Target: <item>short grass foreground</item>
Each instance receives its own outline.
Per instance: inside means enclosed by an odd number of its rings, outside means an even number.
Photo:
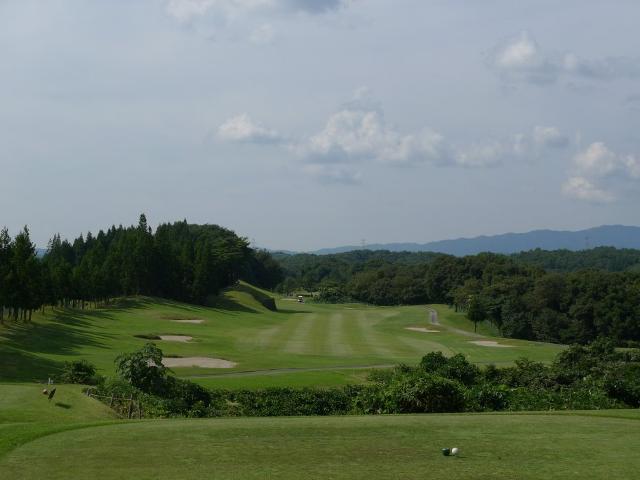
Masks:
[[[0,478],[17,480],[38,478],[71,480],[91,478],[110,479],[270,479],[371,479],[375,478],[432,479],[557,479],[578,478],[601,479],[634,479],[640,469],[640,434],[640,411],[620,410],[613,411],[527,414],[446,414],[383,416],[256,418],[189,420],[114,421],[103,405],[82,395],[78,386],[59,386],[57,396],[50,403],[33,385],[0,385]],[[440,451],[446,447],[458,447],[461,455],[445,458]]]
[[[499,338],[485,325],[480,325],[476,334],[470,321],[445,306],[430,306],[438,312],[438,324],[434,324],[426,306],[394,307],[375,307],[358,304],[345,305],[301,304],[291,299],[277,299],[278,312],[269,311],[258,301],[268,294],[243,283],[225,293],[217,308],[208,308],[149,298],[126,299],[116,306],[91,310],[57,310],[35,315],[32,325],[10,324],[0,328],[0,381],[41,381],[59,370],[65,360],[85,359],[96,365],[102,374],[113,374],[114,359],[119,353],[137,350],[147,341],[155,341],[166,355],[180,357],[185,366],[172,367],[175,373],[211,387],[324,386],[362,382],[366,368],[404,363],[414,364],[428,352],[441,351],[448,355],[462,352],[471,362],[507,364],[522,356],[538,361],[551,361],[562,346]],[[227,368],[202,368],[189,365],[190,357],[225,360]]]

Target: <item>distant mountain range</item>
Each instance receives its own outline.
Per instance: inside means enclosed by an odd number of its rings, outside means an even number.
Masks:
[[[372,244],[364,246],[346,246],[321,249],[310,253],[321,255],[339,253],[363,249],[372,250],[407,251],[415,252],[426,251],[444,253],[458,256],[471,255],[483,252],[490,252],[508,254],[535,249],[552,250],[564,249],[576,251],[602,246],[610,246],[618,248],[627,248],[640,249],[640,227],[616,225],[606,225],[578,231],[537,230],[524,233],[509,233],[497,235],[436,241],[422,244],[414,243],[402,243]]]

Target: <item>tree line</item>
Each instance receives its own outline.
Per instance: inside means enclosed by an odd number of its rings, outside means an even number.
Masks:
[[[140,218],[137,226],[109,228],[94,235],[90,233],[70,241],[55,235],[50,241],[44,256],[38,257],[27,226],[12,239],[6,228],[0,231],[0,321],[10,318],[14,320],[30,321],[32,312],[47,305],[62,307],[84,308],[88,304],[104,303],[115,297],[134,295],[155,296],[200,304],[242,278],[269,289],[283,280],[281,268],[267,252],[251,249],[247,240],[220,226],[187,224],[186,220],[160,225],[153,233],[144,214]]]
[[[318,292],[317,299],[331,302],[351,300],[380,305],[446,303],[463,312],[474,322],[489,321],[506,337],[562,343],[587,343],[599,337],[613,338],[620,346],[640,341],[640,273],[616,262],[616,271],[597,269],[603,258],[627,258],[630,265],[636,256],[628,251],[613,252],[609,249],[595,249],[597,252],[585,252],[576,257],[571,251],[571,259],[560,263],[561,253],[539,251],[532,255],[537,258],[556,259],[556,264],[589,266],[588,257],[596,263],[594,268],[564,271],[549,271],[523,260],[526,255],[510,256],[487,253],[464,257],[435,254],[419,264],[408,260],[413,254],[408,253],[398,261],[381,253],[375,253],[376,262],[371,262],[366,256],[359,262],[356,253],[350,251],[350,256],[306,256],[302,262],[291,259],[282,262],[287,276],[279,288],[284,291],[300,288]]]

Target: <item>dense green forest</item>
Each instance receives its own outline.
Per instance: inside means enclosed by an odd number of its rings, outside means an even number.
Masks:
[[[640,251],[599,248],[582,252],[546,252],[540,250],[509,256],[488,253],[465,257],[426,253],[356,252],[323,256],[311,255],[279,256],[287,278],[277,287],[284,292],[298,288],[318,292],[317,300],[330,302],[351,300],[380,305],[446,303],[466,312],[471,321],[490,321],[507,337],[563,343],[586,343],[602,336],[612,338],[620,344],[640,341],[640,273],[634,267]]]
[[[560,250],[549,251],[538,249],[522,252],[510,256],[516,260],[528,264],[537,266],[549,271],[564,272],[569,272],[588,269],[595,269],[613,272],[632,271],[640,271],[640,250],[632,249],[619,249],[612,247],[599,247],[580,251]]]
[[[286,273],[286,280],[281,286],[282,290],[304,288],[310,290],[316,290],[320,287],[348,281],[356,273],[387,265],[420,265],[430,263],[436,259],[448,255],[431,252],[394,252],[383,250],[361,250],[329,255],[273,253],[273,256],[279,261]],[[633,271],[640,271],[640,250],[630,249],[619,249],[612,247],[599,247],[580,251],[560,250],[545,250],[537,249],[509,255],[512,259],[521,264],[539,267],[550,272],[570,272],[589,269],[594,269],[612,272]]]
[[[149,227],[145,216],[141,215],[137,226],[126,227],[112,227],[95,235],[89,233],[70,242],[57,235],[50,241],[44,257],[38,257],[27,226],[12,239],[6,228],[0,231],[0,322],[7,318],[29,321],[33,311],[46,305],[84,308],[87,302],[99,303],[118,296],[135,295],[150,295],[197,303],[205,303],[208,298],[242,278],[269,289],[283,280],[281,269],[268,252],[250,249],[247,240],[224,228],[214,225],[193,225],[184,221],[160,225],[155,232]]]

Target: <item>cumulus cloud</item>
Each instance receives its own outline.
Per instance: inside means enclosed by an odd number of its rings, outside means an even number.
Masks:
[[[575,176],[570,177],[563,186],[562,190],[565,195],[581,200],[596,202],[609,202],[615,199],[612,193],[599,187],[598,183],[604,183],[614,187],[622,182],[640,179],[640,158],[633,155],[622,155],[613,151],[602,142],[594,142],[585,149],[574,156],[572,164]]]
[[[569,145],[569,138],[561,132],[557,127],[541,126],[535,126],[532,133],[533,140],[536,146],[546,148],[563,148]]]
[[[529,159],[538,157],[549,149],[560,149],[569,145],[569,139],[557,127],[547,126],[535,126],[529,134],[516,134],[504,140],[493,140],[471,144],[471,145],[458,147],[451,159],[452,163],[458,166],[475,168],[496,166],[513,159]]]
[[[497,141],[492,141],[487,143],[473,144],[469,146],[458,149],[453,158],[453,163],[459,166],[475,168],[480,167],[486,167],[495,166],[501,164],[509,154],[517,152],[511,149],[511,145]]]
[[[621,78],[635,78],[640,77],[640,60],[636,58],[618,57],[608,57],[592,59],[585,59],[572,52],[560,53],[543,50],[530,33],[525,31],[514,37],[510,38],[493,48],[487,58],[488,65],[501,75],[503,79],[509,82],[525,82],[537,84],[547,84],[556,82],[561,78],[579,78],[597,80],[613,80]]]
[[[640,179],[640,157],[632,155],[628,155],[621,160],[626,169],[630,177],[634,179]]]
[[[253,121],[247,114],[241,114],[227,120],[217,128],[217,137],[221,140],[230,142],[245,143],[271,144],[282,142],[284,139],[277,131],[267,128],[261,124]]]
[[[380,162],[400,165],[431,161],[438,162],[446,156],[443,136],[428,129],[415,133],[404,134],[387,125],[381,112],[355,109],[343,109],[330,117],[322,131],[312,136],[299,147],[298,151],[313,163],[344,163],[368,159]]]
[[[620,167],[620,163],[616,154],[609,150],[603,142],[596,142],[588,146],[587,149],[577,154],[574,158],[574,164],[581,173],[594,176],[601,176],[610,174]]]
[[[576,177],[571,177],[562,185],[562,191],[566,196],[580,200],[595,203],[607,203],[614,200],[614,196],[610,193],[597,187],[587,179],[583,177],[578,176]]]
[[[374,164],[386,166],[405,167],[429,164],[441,167],[482,168],[494,167],[509,161],[533,158],[550,149],[558,149],[568,146],[568,138],[555,126],[535,126],[527,134],[519,134],[500,140],[485,140],[467,144],[448,141],[443,134],[427,127],[408,131],[403,131],[388,123],[378,102],[374,101],[366,88],[359,88],[352,99],[331,115],[317,133],[293,139],[252,120],[246,113],[229,119],[218,128],[218,138],[229,142],[246,143],[280,144],[302,160],[302,171],[325,183],[358,184],[362,179],[361,166]]]

